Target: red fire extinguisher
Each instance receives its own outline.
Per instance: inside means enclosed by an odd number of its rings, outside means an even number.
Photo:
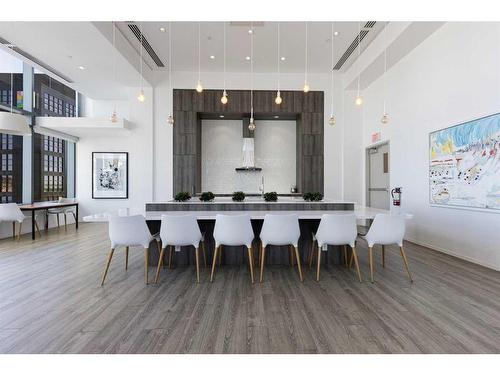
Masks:
[[[401,187],[397,187],[393,189],[392,188],[391,193],[393,204],[395,206],[400,206],[401,204],[401,199],[402,189]]]

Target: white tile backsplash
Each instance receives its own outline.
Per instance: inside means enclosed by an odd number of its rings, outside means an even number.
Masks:
[[[261,176],[265,177],[265,191],[275,191],[279,193],[289,193],[292,186],[296,184],[296,121],[256,121],[255,140],[255,165],[262,168],[262,172],[236,172],[235,168],[242,166],[242,148],[243,144],[241,120],[203,120],[202,127],[202,190],[217,193],[231,193],[239,190],[249,193],[259,193],[258,189],[261,182]]]

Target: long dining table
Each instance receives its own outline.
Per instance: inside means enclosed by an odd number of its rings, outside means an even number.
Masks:
[[[46,211],[50,209],[54,209],[70,207],[75,207],[76,211],[76,216],[77,220],[75,221],[76,229],[78,229],[79,202],[72,202],[60,203],[56,201],[46,201],[44,202],[37,202],[30,204],[24,204],[19,206],[21,211],[26,211],[31,212],[31,228],[32,240],[35,240],[35,229],[36,211]],[[48,230],[48,221],[46,217],[45,224],[45,229]]]

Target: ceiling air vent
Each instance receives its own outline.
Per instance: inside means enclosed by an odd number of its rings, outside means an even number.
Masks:
[[[376,23],[376,21],[368,21],[363,27],[360,31],[359,35],[359,39],[357,34],[355,38],[333,68],[334,70],[338,70],[341,69],[344,64],[349,58],[356,49],[358,46],[358,42],[361,42],[366,36],[370,30],[365,30],[367,29],[371,29]]]
[[[161,68],[165,67],[165,66],[156,53],[149,43],[144,34],[143,33],[142,40],[142,44],[144,49],[159,68]],[[140,29],[137,25],[133,23],[129,23],[128,26],[129,28],[140,43],[141,40],[141,34]]]
[[[41,67],[47,71],[58,77],[62,80],[69,84],[73,83],[73,80],[58,71],[35,57],[6,40],[0,37],[0,43],[30,61]]]

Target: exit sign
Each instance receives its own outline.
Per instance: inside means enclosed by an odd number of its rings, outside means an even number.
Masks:
[[[372,133],[371,138],[371,142],[374,143],[375,143],[381,140],[381,132],[374,132],[376,133]]]

